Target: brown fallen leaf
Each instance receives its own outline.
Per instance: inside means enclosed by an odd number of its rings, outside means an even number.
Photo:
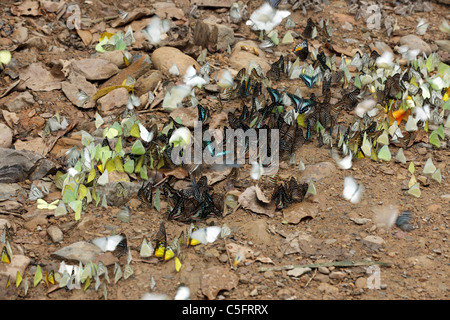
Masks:
[[[256,193],[256,186],[251,186],[244,191],[239,197],[239,203],[243,208],[251,211],[258,214],[264,214],[270,217],[273,217],[276,209],[275,203],[265,203],[259,200]]]
[[[297,203],[291,205],[283,210],[284,220],[291,224],[296,224],[300,223],[304,219],[310,218],[313,219],[318,212],[317,204],[309,202],[301,202]]]
[[[90,45],[92,43],[93,37],[92,33],[88,30],[76,29],[76,31],[78,35],[81,39],[82,41],[85,45],[86,46]]]

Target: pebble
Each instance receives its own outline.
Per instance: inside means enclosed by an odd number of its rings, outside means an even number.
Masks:
[[[88,80],[95,81],[108,79],[119,72],[119,68],[114,64],[108,61],[103,59],[99,59],[87,58],[88,59],[83,59],[72,62],[72,67],[75,72],[77,72],[83,76]]]
[[[19,94],[14,98],[9,101],[10,102],[4,103],[7,108],[9,112],[16,112],[22,110],[23,107],[27,105],[32,105],[34,102],[34,97],[27,91],[24,92]]]
[[[326,275],[330,273],[329,269],[326,267],[319,267],[318,269],[318,273],[319,272]]]
[[[319,291],[325,294],[336,295],[339,293],[339,289],[338,288],[327,283],[321,283],[318,287]]]
[[[291,270],[290,269],[287,273],[288,276],[296,277],[296,278],[301,276],[306,273],[311,271],[311,268],[306,267],[304,268],[295,268]]]
[[[122,113],[126,107],[128,101],[129,95],[127,89],[122,87],[114,90],[110,92],[98,100],[97,106],[100,116],[106,116],[112,114],[110,113],[117,114]]]
[[[346,274],[345,272],[339,271],[334,271],[330,273],[329,276],[330,279],[341,280],[343,280],[345,278]]]
[[[318,273],[318,275],[317,273],[313,279],[316,281],[323,283],[327,283],[331,280],[330,279],[327,274]]]
[[[0,148],[10,148],[12,144],[13,133],[11,129],[6,125],[2,123],[0,123]]]
[[[355,287],[359,289],[363,289],[367,287],[367,279],[363,277],[358,278],[355,282]]]
[[[51,254],[51,255],[62,259],[79,261],[86,265],[89,261],[93,261],[96,257],[102,254],[102,250],[97,246],[93,244],[84,241],[80,241],[71,244],[56,251]]]

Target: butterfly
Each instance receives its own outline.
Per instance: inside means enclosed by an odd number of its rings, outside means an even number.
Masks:
[[[300,80],[301,78],[309,89],[310,87],[310,89],[316,84],[317,80],[317,75],[315,76],[308,76],[304,74],[300,74]]]
[[[54,272],[52,269],[49,274],[48,270],[47,269],[46,274],[44,279],[48,288],[49,286],[49,284],[55,285],[55,281]]]
[[[293,51],[296,56],[302,61],[304,61],[307,59],[309,51],[308,50],[308,44],[307,40],[303,40],[300,44],[296,45]]]
[[[313,31],[316,26],[314,22],[313,22],[311,18],[308,18],[306,27],[305,28],[302,34],[303,37],[308,39],[312,39],[313,33]]]
[[[269,95],[273,104],[283,104],[282,100],[282,96],[280,92],[275,89],[268,87],[267,88],[268,93],[269,91]]]
[[[212,243],[217,239],[221,231],[221,227],[215,226],[210,226],[212,227],[203,228],[193,231],[190,237],[191,241],[190,242],[191,245],[195,245],[201,243],[203,244]]]
[[[120,235],[117,235],[106,237],[97,238],[93,240],[92,239],[92,243],[99,247],[102,251],[106,252],[107,251],[112,251],[114,252],[118,248],[118,252],[123,249],[124,245],[126,248],[126,236],[123,234]]]
[[[280,80],[282,72],[283,73],[285,73],[285,68],[284,57],[282,56],[281,55],[280,59],[273,63],[271,65],[270,69],[267,73],[267,77],[270,79],[274,79],[276,81]]]
[[[361,198],[363,189],[362,186],[357,184],[355,180],[350,176],[349,176],[344,179],[344,186],[343,195],[345,199],[350,201],[350,202],[355,204],[359,202]]]
[[[397,218],[395,223],[397,227],[401,229],[402,231],[406,231],[408,232],[413,230],[415,228],[414,227],[411,222],[411,213],[407,211],[403,212],[397,217]]]
[[[4,246],[2,252],[1,256],[1,260],[3,263],[10,264],[11,262],[11,258],[6,248],[6,246]]]
[[[210,114],[209,109],[208,109],[204,107],[199,104],[197,105],[198,113],[198,121],[202,123],[202,125],[206,124],[206,123],[210,118]]]
[[[137,194],[142,203],[146,203],[146,204],[151,206],[152,202],[152,189],[153,185],[152,181],[148,181],[147,183],[144,181],[140,189],[139,189]]]
[[[59,202],[59,200],[56,200],[50,203],[47,203],[45,200],[41,199],[37,199],[37,208],[40,209],[54,210],[56,209]]]

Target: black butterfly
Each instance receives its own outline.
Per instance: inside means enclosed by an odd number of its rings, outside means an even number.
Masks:
[[[293,51],[298,58],[302,61],[304,61],[307,59],[309,51],[308,48],[308,44],[307,40],[303,40],[300,44],[296,45],[296,46]]]
[[[267,88],[268,93],[269,91],[269,95],[271,99],[272,103],[277,104],[282,104],[282,96],[280,92],[275,89],[268,87]]]
[[[300,79],[302,79],[306,85],[307,87],[311,89],[315,84],[317,81],[317,75],[315,76],[308,76],[304,74],[300,74]]]
[[[312,38],[312,35],[314,27],[316,27],[315,23],[313,22],[311,18],[308,18],[306,27],[305,28],[302,34],[303,38],[310,39]]]
[[[198,121],[202,123],[202,125],[206,124],[206,123],[210,118],[210,114],[209,109],[206,108],[199,104],[197,105],[198,113]]]
[[[152,181],[148,181],[147,183],[144,181],[141,187],[138,191],[138,197],[141,201],[141,202],[151,206],[152,204],[152,189],[153,185]]]
[[[317,56],[317,60],[320,64],[321,70],[324,71],[331,71],[330,67],[326,64],[326,57],[323,51],[321,51]],[[316,67],[315,64],[314,67]]]

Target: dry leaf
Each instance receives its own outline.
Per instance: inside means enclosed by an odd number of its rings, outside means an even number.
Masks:
[[[270,217],[273,217],[276,209],[275,203],[265,203],[261,201],[257,198],[256,186],[251,186],[244,191],[239,197],[238,203],[245,209],[247,209],[255,213],[264,214]]]
[[[86,46],[90,45],[93,39],[93,37],[92,33],[88,30],[75,29],[78,35],[81,39],[85,45]]]

